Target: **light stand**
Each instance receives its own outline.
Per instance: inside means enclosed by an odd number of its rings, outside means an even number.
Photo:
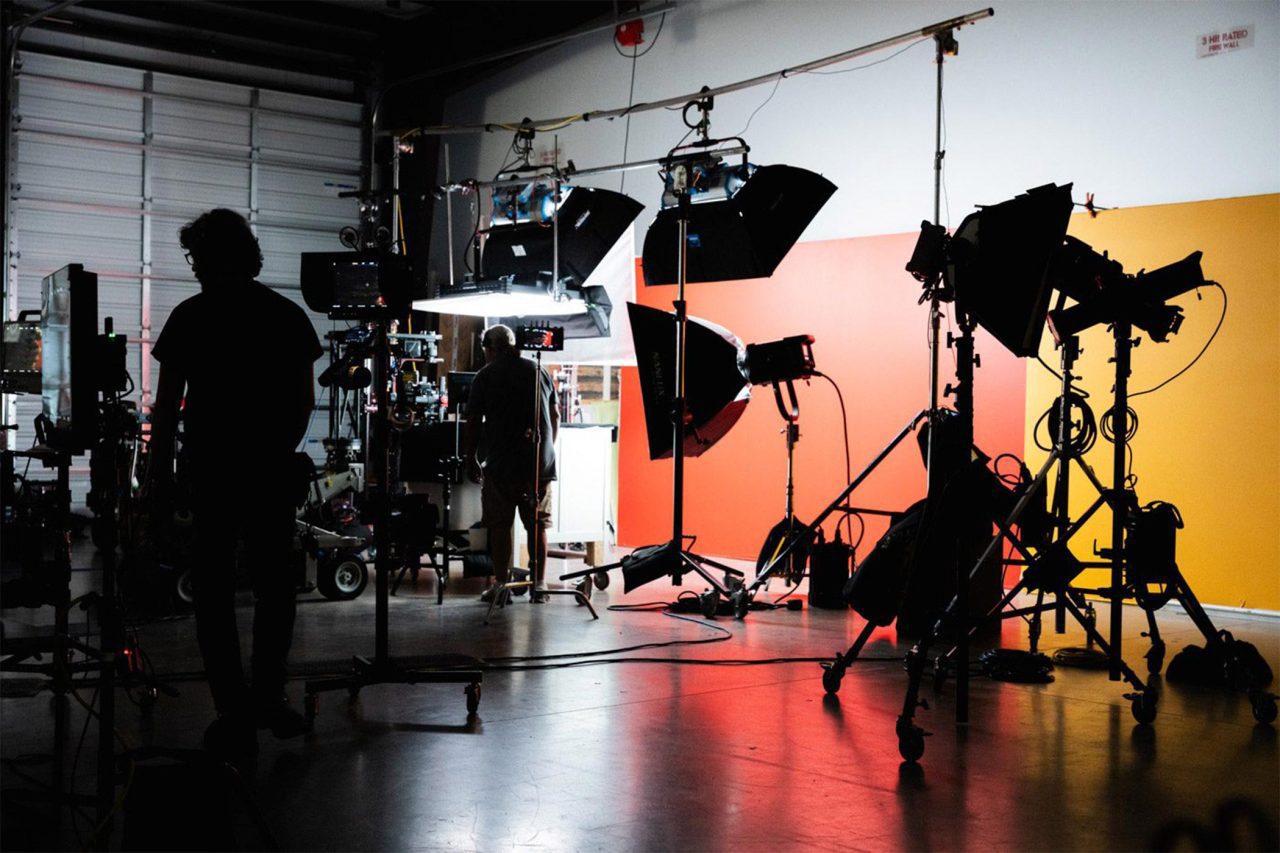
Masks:
[[[945,285],[939,268],[928,275],[918,275],[925,287],[921,302],[928,301],[930,306],[930,335],[929,406],[912,417],[889,443],[818,516],[803,533],[784,547],[760,573],[755,581],[733,599],[734,614],[742,619],[747,612],[751,598],[774,571],[791,557],[800,542],[809,541],[833,512],[853,512],[846,502],[856,488],[887,458],[906,436],[924,422],[936,424],[940,413],[939,370],[941,301],[952,296]],[[936,64],[934,182],[934,223],[931,232],[941,239],[946,235],[941,223],[941,199],[942,169],[945,152],[942,145],[943,66],[946,55],[955,55],[958,49],[953,29],[934,30]],[[946,389],[956,394],[956,412],[960,414],[965,434],[972,438],[972,388],[974,363],[972,324],[957,311],[961,337],[947,341],[957,349],[957,386]],[[829,693],[836,693],[845,671],[856,659],[874,627],[871,622],[845,653],[837,653],[833,661],[824,664],[824,685]],[[934,452],[936,429],[928,429],[925,454],[928,494],[934,498],[938,489]],[[957,559],[957,588],[967,597],[966,561]],[[957,702],[957,722],[963,722],[964,703]]]
[[[765,549],[768,554],[767,558],[762,557],[760,569],[767,563],[773,572],[784,565],[774,559],[777,555],[804,526],[798,527],[794,511],[794,451],[800,437],[799,424],[800,407],[795,392],[793,381],[788,379],[785,383],[787,390],[787,400],[784,404],[780,382],[776,381],[772,383],[777,408],[784,420],[783,432],[785,436],[787,459],[784,518],[767,539]],[[793,550],[792,557],[785,565],[784,575],[795,584],[803,575],[803,555]],[[768,577],[761,572],[751,586],[767,585]]]
[[[687,178],[689,163],[702,157],[673,157],[664,160],[664,165],[675,178],[669,189],[675,193],[677,202],[676,298],[673,302],[676,332],[674,365],[675,394],[672,400],[672,457],[673,463],[672,538],[664,543],[637,549],[620,562],[561,575],[562,581],[622,567],[628,590],[633,587],[632,578],[641,577],[640,584],[663,576],[670,576],[674,585],[681,585],[685,574],[694,573],[704,580],[712,587],[701,596],[701,613],[709,619],[718,612],[720,596],[728,597],[741,588],[742,571],[687,550],[683,546],[685,536],[683,523],[685,444],[690,413],[687,403],[686,389],[688,316],[685,295],[687,280],[687,251],[691,202]],[[723,582],[711,574],[712,568],[722,573]]]

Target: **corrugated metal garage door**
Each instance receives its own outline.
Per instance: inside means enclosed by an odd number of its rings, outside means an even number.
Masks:
[[[337,195],[358,185],[361,156],[360,105],[24,52],[18,84],[11,232],[11,306],[18,310],[39,309],[41,278],[68,263],[80,263],[99,275],[99,318],[113,317],[115,329],[129,337],[128,367],[137,389],[129,396],[146,409],[154,392],[156,365],[149,350],[174,306],[199,290],[177,242],[178,227],[210,207],[229,207],[247,216],[259,237],[265,260],[260,280],[302,304],[298,283],[299,252],[341,250],[336,231],[357,220],[357,202]],[[41,406],[38,397],[19,397],[17,447],[30,446],[34,437],[32,423]],[[256,395],[267,391],[270,365],[263,365],[264,375],[248,379],[244,397],[245,432],[228,440],[252,441],[249,429]],[[247,318],[243,328],[227,329],[228,346],[252,346],[255,337],[272,331],[253,327]],[[77,505],[87,485],[87,457],[72,470]],[[312,438],[322,437],[328,421],[322,414],[313,419]],[[332,326],[324,316],[311,315],[321,335]],[[318,460],[323,454],[315,441],[308,445]]]

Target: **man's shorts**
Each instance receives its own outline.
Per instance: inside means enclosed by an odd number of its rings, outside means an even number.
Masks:
[[[535,508],[529,498],[529,484],[501,482],[485,476],[481,484],[482,522],[485,527],[510,527],[514,521],[515,513],[519,512],[524,529],[532,529],[537,518],[537,524],[544,528],[549,528],[551,524],[551,482],[544,482]]]

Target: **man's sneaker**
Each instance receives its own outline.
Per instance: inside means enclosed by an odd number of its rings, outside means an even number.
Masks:
[[[493,601],[499,587],[495,585],[488,588],[482,594],[480,598],[481,602],[489,603]],[[504,588],[502,597],[497,602],[497,606],[504,606],[510,603],[511,599],[511,591]]]
[[[305,717],[291,706],[287,698],[282,696],[277,700],[258,703],[255,710],[255,717],[257,729],[269,729],[275,737],[281,739],[297,737],[309,732],[311,728]]]

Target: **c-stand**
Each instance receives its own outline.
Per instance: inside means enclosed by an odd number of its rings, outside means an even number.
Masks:
[[[307,681],[305,687],[305,710],[308,722],[313,724],[318,708],[318,693],[346,689],[353,701],[363,687],[377,684],[464,683],[468,715],[474,715],[479,705],[483,672],[478,669],[403,669],[391,659],[388,646],[389,599],[389,576],[394,569],[393,546],[390,527],[392,474],[390,460],[390,411],[388,366],[390,357],[386,320],[380,319],[371,322],[373,333],[373,417],[369,434],[367,477],[370,515],[374,530],[375,564],[375,652],[372,660],[359,655],[352,658],[353,672],[343,677]]]
[[[1074,341],[1064,343],[1062,359],[1063,394],[1060,400],[1059,431],[1049,455],[1034,480],[983,553],[978,565],[989,559],[1006,540],[1027,562],[1021,579],[987,615],[986,620],[1033,616],[1033,648],[1039,633],[1038,620],[1045,610],[1062,608],[1078,622],[1088,638],[1108,656],[1114,680],[1125,679],[1136,691],[1128,694],[1134,719],[1148,725],[1156,716],[1158,697],[1120,657],[1121,605],[1131,593],[1124,581],[1124,520],[1131,506],[1137,505],[1132,490],[1126,488],[1125,430],[1131,325],[1121,322],[1115,324],[1116,352],[1115,420],[1116,458],[1112,489],[1104,488],[1073,445],[1068,407],[1072,376],[1071,368],[1077,349]],[[1070,462],[1074,459],[1100,494],[1078,521],[1064,527],[1060,502],[1056,539],[1036,549],[1013,532],[1032,500],[1045,488],[1051,468],[1059,465],[1059,483],[1065,483]],[[1070,582],[1089,565],[1079,561],[1068,551],[1068,541],[1102,506],[1109,506],[1113,515],[1111,547],[1102,553],[1110,562],[1093,565],[1110,566],[1113,580],[1109,588],[1090,591],[1110,598],[1112,642],[1105,641],[1086,611],[1085,591],[1073,587]],[[916,761],[923,753],[925,732],[913,722],[929,648],[943,637],[948,622],[953,622],[958,603],[954,600],[937,627],[907,655],[909,683],[897,729],[900,753],[906,761]],[[960,623],[957,647],[945,657],[955,656],[957,673],[967,672],[969,662],[962,642],[978,628]],[[1022,592],[1036,592],[1036,605],[1003,612]],[[1055,595],[1055,603],[1044,604],[1045,592]],[[1065,491],[1055,496],[1055,501],[1065,500]]]

